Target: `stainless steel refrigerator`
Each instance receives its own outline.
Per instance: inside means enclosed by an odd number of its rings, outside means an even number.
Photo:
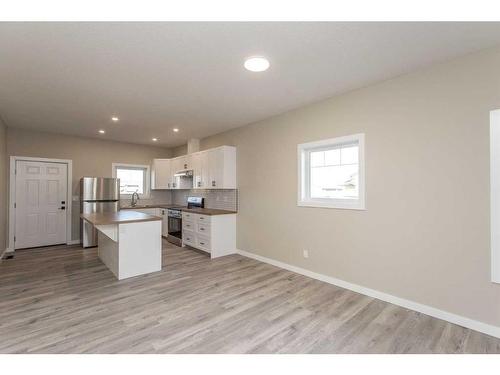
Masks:
[[[83,177],[80,181],[80,213],[87,213],[116,212],[119,210],[120,184],[119,179],[113,178],[87,177]],[[81,219],[80,230],[83,248],[97,246],[97,231],[93,225]]]

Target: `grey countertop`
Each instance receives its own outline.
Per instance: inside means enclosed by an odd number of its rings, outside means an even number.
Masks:
[[[96,213],[81,214],[80,217],[94,225],[124,224],[128,223],[132,223],[150,221],[162,220],[162,218],[157,216],[142,213],[128,210],[125,211]]]

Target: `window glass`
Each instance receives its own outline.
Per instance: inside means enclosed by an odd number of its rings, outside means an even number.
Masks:
[[[358,209],[365,209],[364,151],[364,134],[353,135],[307,143],[298,145],[299,155],[299,161],[298,206]]]
[[[139,194],[144,194],[145,184],[145,180],[146,170],[138,168],[130,168],[118,167],[116,170],[116,177],[120,179],[120,194],[133,194],[135,191]]]
[[[339,165],[340,163],[340,149],[338,148],[335,149],[324,151],[325,155],[325,165],[329,166],[330,165]]]
[[[310,190],[310,194],[311,198],[324,198],[347,199],[357,199],[359,195],[358,176],[358,165],[341,165],[337,166],[315,167],[311,167]]]
[[[341,162],[343,165],[348,164],[357,164],[358,162],[359,147],[357,145],[353,146],[345,147],[341,148]]]
[[[318,152],[311,152],[310,155],[310,160],[311,166],[316,167],[325,165],[324,164],[324,152],[322,151]]]

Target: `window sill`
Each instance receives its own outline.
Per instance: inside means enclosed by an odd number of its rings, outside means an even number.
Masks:
[[[303,201],[299,200],[297,203],[297,206],[302,207],[324,208],[341,209],[362,210],[366,210],[365,203],[358,200],[352,202],[346,201],[328,201],[330,202],[322,201]]]

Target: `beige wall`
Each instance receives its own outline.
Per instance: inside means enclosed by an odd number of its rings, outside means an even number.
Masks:
[[[89,176],[112,177],[112,162],[118,162],[136,164],[151,164],[152,159],[170,157],[171,151],[165,148],[130,144],[96,139],[69,136],[11,128],[7,129],[7,156],[21,156],[66,159],[71,159],[73,163],[73,195],[79,195],[79,179],[83,176]],[[79,239],[79,202],[73,202],[72,236],[73,240]],[[157,195],[166,194],[166,192],[153,192]]]
[[[172,157],[180,156],[188,154],[187,153],[187,145],[181,145],[183,146],[179,146],[172,149]]]
[[[238,248],[467,317],[500,326],[500,285],[490,283],[489,208],[489,111],[500,107],[500,50],[490,50],[433,67],[343,95],[266,120],[202,140],[201,150],[224,144],[238,146],[239,211],[237,237]],[[297,207],[297,144],[305,142],[352,134],[361,132],[366,134],[367,211]],[[302,257],[302,249],[309,249],[309,260]],[[173,153],[178,154],[184,150],[178,147]]]
[[[0,257],[6,248],[6,234],[7,212],[7,191],[8,193],[6,178],[7,177],[6,170],[7,166],[6,157],[6,127],[0,118]]]

